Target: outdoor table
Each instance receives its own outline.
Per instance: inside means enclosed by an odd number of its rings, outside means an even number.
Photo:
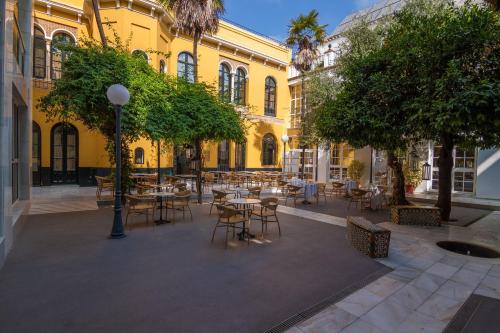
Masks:
[[[244,217],[249,205],[261,204],[261,200],[257,199],[241,198],[234,198],[236,199],[232,199],[228,200],[228,203],[233,204],[237,206],[243,206],[245,210],[244,211]],[[238,233],[239,239],[241,241],[245,240],[245,235],[248,234],[248,237],[253,238],[256,236],[250,233],[251,232],[246,232],[246,226],[245,224],[241,233]]]
[[[243,188],[237,187],[233,189],[227,189],[223,190],[224,193],[231,194],[235,194],[235,198],[241,198],[241,192],[248,192],[248,190],[247,188]]]
[[[150,193],[151,196],[155,196],[160,199],[160,218],[154,222],[157,224],[161,224],[170,223],[168,219],[168,206],[164,207],[166,208],[166,212],[165,221],[163,218],[163,213],[162,215],[163,209],[163,198],[167,198],[165,199],[168,200],[168,198],[176,196],[175,195],[175,193],[171,192],[156,192],[154,193]]]
[[[195,180],[197,176],[193,174],[180,174],[175,176],[185,180],[191,180],[191,191],[194,192],[194,180]]]
[[[292,179],[291,184],[295,186],[299,186],[303,188],[304,188],[304,199],[303,203],[306,204],[310,204],[312,199],[317,195],[317,184],[315,183],[309,182],[299,179]]]

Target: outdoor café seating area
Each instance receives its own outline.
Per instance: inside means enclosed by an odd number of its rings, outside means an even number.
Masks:
[[[202,173],[202,201],[211,206],[208,212],[214,223],[211,241],[224,240],[224,246],[228,246],[229,238],[249,242],[252,238],[262,239],[270,232],[275,233],[280,237],[282,232],[276,208],[280,205],[292,207],[316,207],[333,206],[347,203],[345,214],[353,214],[360,210],[376,211],[387,207],[387,188],[380,186],[369,188],[361,188],[355,180],[339,182],[323,183],[300,179],[299,175],[292,173],[272,171],[243,171],[237,172],[207,171]],[[163,175],[159,178],[157,173],[134,173],[130,175],[131,185],[128,193],[124,195],[126,200],[124,218],[125,227],[131,228],[138,224],[154,222],[158,225],[193,219],[192,206],[197,203],[196,178],[195,174],[171,175]],[[107,195],[113,195],[114,187],[113,181],[104,177],[96,177],[97,185],[96,195],[98,200]]]

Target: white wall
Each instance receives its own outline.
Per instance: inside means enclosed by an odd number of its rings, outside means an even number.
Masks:
[[[476,166],[477,164],[476,185],[476,198],[493,199],[500,199],[500,149],[490,149],[486,150],[478,150],[477,159]]]

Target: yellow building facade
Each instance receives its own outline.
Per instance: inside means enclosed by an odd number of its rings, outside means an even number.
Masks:
[[[260,170],[281,169],[283,148],[280,138],[286,133],[290,96],[287,79],[288,66],[291,59],[291,50],[277,42],[221,19],[219,30],[216,34],[203,36],[198,47],[198,75],[199,79],[226,91],[238,108],[243,108],[252,125],[248,128],[247,139],[245,145],[237,145],[232,142],[206,142],[203,149],[204,165],[207,170]],[[54,47],[56,41],[75,42],[87,35],[99,39],[90,0],[61,0],[57,1],[35,0],[33,11],[33,132],[33,183],[44,185],[63,183],[76,183],[83,186],[94,184],[94,176],[107,174],[111,168],[105,148],[105,140],[99,133],[90,131],[77,121],[65,126],[56,121],[47,121],[44,113],[36,107],[38,99],[49,91],[52,83],[60,74],[60,64],[65,56]],[[130,38],[130,51],[144,56],[153,68],[171,75],[180,75],[190,79],[192,67],[192,38],[175,29],[173,17],[154,1],[144,0],[101,0],[99,4],[101,17],[108,37],[112,40],[114,31],[123,39]],[[190,148],[168,147],[162,150],[161,165],[163,173],[184,173],[189,171]],[[132,145],[134,167],[140,171],[157,170],[157,146],[144,138]],[[171,56],[148,52],[148,50],[160,51]]]

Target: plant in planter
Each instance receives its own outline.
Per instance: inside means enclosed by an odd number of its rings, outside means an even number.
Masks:
[[[414,190],[422,181],[422,167],[420,163],[418,163],[418,167],[415,169],[412,168],[411,163],[407,160],[406,160],[403,165],[403,171],[405,179],[405,184],[406,192],[410,194],[413,194]]]
[[[347,169],[348,177],[354,180],[359,184],[363,172],[365,167],[364,163],[363,163],[358,160],[353,160]]]

